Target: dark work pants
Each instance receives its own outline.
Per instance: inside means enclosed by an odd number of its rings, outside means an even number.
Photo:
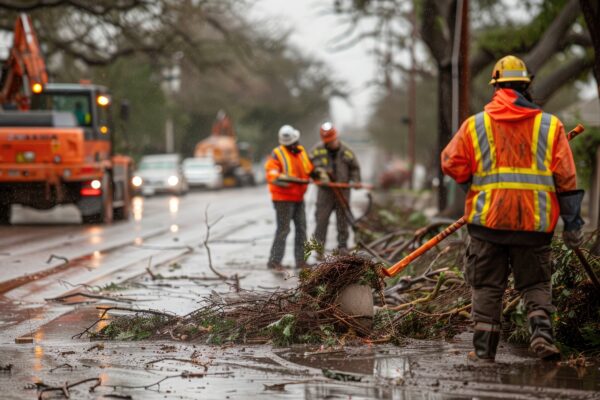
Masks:
[[[280,263],[283,259],[285,251],[286,239],[290,231],[290,224],[293,219],[295,229],[294,252],[296,265],[301,265],[304,261],[304,244],[306,240],[306,219],[304,202],[274,201],[273,203],[276,213],[276,222],[277,226],[269,260],[270,263]]]
[[[338,248],[347,248],[347,244],[349,236],[349,230],[347,218],[341,206],[339,205],[334,192],[328,188],[319,188],[317,196],[316,211],[315,210],[316,226],[314,236],[319,242],[325,245],[330,216],[335,209],[336,213]],[[347,204],[349,204],[350,193],[347,189],[338,191],[347,199]]]
[[[515,283],[515,287],[522,295],[528,313],[539,310],[543,311],[549,315],[554,312],[556,308],[552,305],[551,280],[552,269],[551,260],[551,245],[532,246],[502,245],[480,240],[471,236],[466,254],[465,277],[472,288],[472,317],[475,322],[483,322],[493,324],[501,324],[502,300],[506,288],[509,275],[512,270]]]

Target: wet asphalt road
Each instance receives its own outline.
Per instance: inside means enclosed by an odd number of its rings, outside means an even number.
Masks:
[[[113,395],[136,399],[182,398],[281,399],[456,399],[585,399],[600,398],[600,370],[598,366],[574,367],[540,363],[528,357],[524,351],[502,345],[497,366],[478,370],[466,365],[464,356],[469,348],[470,334],[463,334],[451,342],[409,342],[404,346],[362,346],[320,351],[315,347],[275,348],[268,346],[207,346],[201,343],[189,343],[176,338],[172,341],[104,342],[99,349],[87,340],[70,338],[98,319],[99,312],[95,307],[110,304],[168,311],[181,315],[198,308],[198,300],[212,292],[227,293],[231,288],[213,279],[202,243],[206,234],[206,212],[209,222],[219,221],[211,228],[210,247],[215,267],[227,274],[239,274],[243,289],[264,290],[293,286],[296,282],[293,269],[286,274],[274,274],[265,268],[274,228],[273,213],[265,187],[195,193],[182,197],[135,198],[132,220],[105,226],[81,226],[76,210],[67,208],[45,213],[16,209],[15,226],[0,229],[0,368],[12,363],[11,371],[0,371],[1,399],[37,399],[37,391],[29,388],[36,382],[54,385],[97,377],[103,382],[94,392],[89,392],[90,383],[72,388],[72,398],[109,399]],[[195,351],[209,366],[205,376],[180,377],[182,373],[200,374],[205,370],[179,361],[169,360],[153,363],[162,358],[188,359]],[[321,367],[358,374],[362,382],[340,382],[323,377]],[[59,302],[51,299],[84,290],[87,284],[92,292],[109,295],[113,300],[100,300],[78,297]],[[309,231],[313,228],[314,192],[308,198]],[[34,340],[32,344],[15,344],[15,338],[32,335]],[[118,291],[98,291],[107,285],[122,286]],[[160,283],[152,279],[146,268],[163,277]],[[208,277],[206,281],[190,281],[187,276]],[[291,264],[291,239],[285,261]],[[174,376],[158,385],[146,387],[168,376]],[[61,398],[58,393],[48,394],[43,398]]]

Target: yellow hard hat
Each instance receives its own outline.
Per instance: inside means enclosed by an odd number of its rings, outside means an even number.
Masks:
[[[498,60],[494,67],[492,74],[492,78],[489,83],[491,85],[498,83],[516,81],[527,82],[531,82],[531,79],[528,73],[525,63],[520,59],[512,55],[508,55]]]

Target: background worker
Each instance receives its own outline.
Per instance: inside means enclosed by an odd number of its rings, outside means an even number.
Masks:
[[[330,181],[344,183],[353,182],[357,183],[361,181],[358,161],[353,151],[338,139],[337,129],[329,122],[325,122],[320,128],[321,143],[317,144],[310,153],[310,157],[315,169],[316,178],[325,183]],[[335,209],[336,215],[338,238],[338,251],[343,254],[347,253],[347,243],[349,235],[348,222],[342,205],[336,197],[335,190],[343,197],[346,204],[350,205],[350,189],[333,189],[325,186],[319,186],[316,207],[316,227],[314,236],[317,241],[325,246],[327,230],[331,213]]]
[[[558,217],[562,216],[564,223],[563,240],[571,248],[581,246],[583,221],[579,215],[584,191],[576,190],[576,172],[572,154],[561,122],[554,116],[544,112],[533,103],[527,90],[531,81],[524,62],[513,56],[507,56],[496,62],[490,83],[496,89],[493,98],[484,111],[467,119],[442,153],[441,158],[443,172],[468,189],[465,208],[470,239],[467,251],[465,276],[472,289],[472,316],[474,321],[473,352],[469,353],[468,360],[494,362],[500,335],[502,300],[510,271],[514,274],[515,288],[521,292],[527,310],[530,330],[530,351],[543,359],[556,358],[561,355],[554,344],[550,315],[556,310],[552,304],[551,281],[551,241]]]
[[[293,219],[295,228],[294,255],[297,269],[305,266],[304,255],[304,244],[307,238],[305,208],[303,199],[308,185],[304,183],[294,183],[289,181],[295,179],[307,180],[313,170],[313,166],[304,148],[299,144],[300,132],[289,125],[284,125],[279,129],[278,137],[280,145],[273,150],[265,165],[266,175],[273,203],[276,213],[276,232],[267,267],[280,270],[285,251],[286,239],[290,231],[290,224]]]

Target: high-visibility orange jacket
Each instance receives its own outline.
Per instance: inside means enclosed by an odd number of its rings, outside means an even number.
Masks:
[[[499,230],[552,233],[559,217],[559,207],[556,193],[576,190],[576,172],[573,158],[563,126],[557,117],[544,112],[513,89],[500,89],[495,92],[492,101],[485,106],[485,110],[467,119],[442,153],[441,162],[443,172],[458,182],[470,184],[465,206],[465,214],[469,224]]]
[[[282,174],[295,178],[304,179],[308,179],[313,170],[313,166],[305,150],[302,146],[298,146],[300,152],[295,154],[290,151],[284,146],[278,146],[272,152],[265,164],[266,175],[271,195],[273,201],[282,201],[301,202],[307,189],[307,184],[290,183],[285,187],[275,185],[273,182]]]

